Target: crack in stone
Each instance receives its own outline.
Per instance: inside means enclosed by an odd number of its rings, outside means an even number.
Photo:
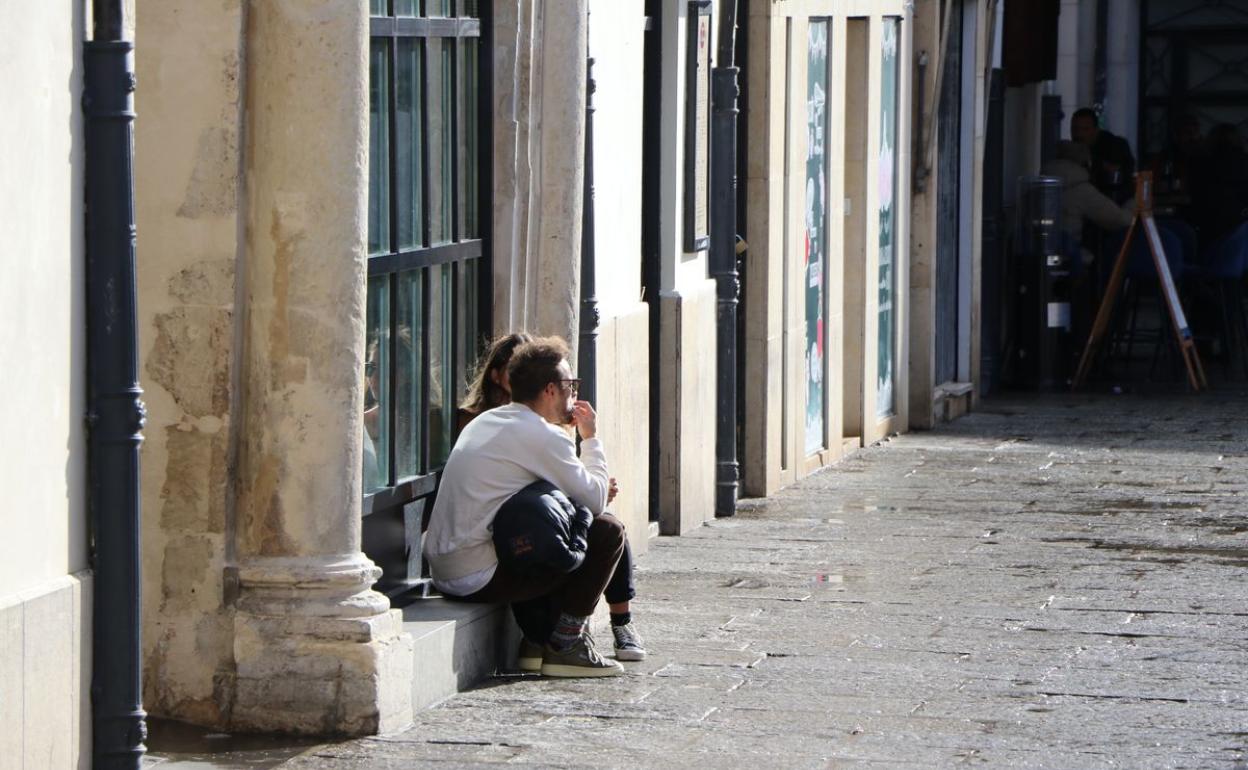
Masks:
[[[1186,698],[1171,698],[1156,696],[1132,696],[1085,693],[1040,691],[1037,694],[1047,697],[1070,697],[1097,700],[1147,702],[1190,704],[1190,700]]]

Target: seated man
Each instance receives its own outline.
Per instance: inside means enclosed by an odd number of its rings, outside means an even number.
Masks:
[[[1100,127],[1097,115],[1091,108],[1083,108],[1076,111],[1072,117],[1070,126],[1071,140],[1088,147],[1090,155],[1088,164],[1092,185],[1118,203],[1133,195],[1132,179],[1135,172],[1135,159],[1126,140]]]
[[[464,428],[446,464],[424,544],[436,588],[448,595],[469,601],[510,603],[528,642],[543,643],[541,674],[566,677],[612,676],[624,673],[619,663],[600,657],[587,633],[590,615],[614,574],[624,549],[625,535],[623,523],[604,511],[611,487],[601,441],[596,436],[596,413],[588,402],[575,400],[579,381],[571,376],[566,342],[554,337],[537,339],[518,346],[507,368],[513,402],[482,413]],[[510,497],[536,480],[546,480],[593,514],[583,564],[568,575],[513,573],[499,563],[490,530],[496,513]],[[559,426],[573,424],[583,440],[579,459],[572,438]]]
[[[1113,232],[1127,228],[1131,224],[1134,201],[1120,207],[1093,186],[1087,166],[1090,153],[1086,145],[1070,141],[1058,142],[1055,159],[1045,164],[1042,169],[1042,174],[1059,178],[1062,183],[1061,224],[1071,251],[1079,251],[1084,266],[1092,262],[1093,254],[1080,246],[1085,225],[1091,223],[1106,232]]]

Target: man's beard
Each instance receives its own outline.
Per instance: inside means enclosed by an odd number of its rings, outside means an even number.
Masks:
[[[574,410],[570,408],[566,409],[564,414],[562,424],[567,425],[573,424],[574,420]]]

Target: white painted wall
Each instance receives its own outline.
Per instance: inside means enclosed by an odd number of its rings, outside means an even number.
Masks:
[[[595,97],[594,134],[596,292],[602,314],[606,317],[629,311],[640,301],[641,259],[642,127],[644,28],[643,3],[594,0],[590,4],[590,51],[595,60],[594,75],[597,85]]]
[[[85,1],[68,2],[0,2],[0,26],[7,38],[0,50],[0,76],[10,108],[0,123],[0,302],[0,366],[8,386],[0,407],[0,487],[6,491],[0,507],[0,767],[88,768],[90,761],[91,580],[87,568],[85,445],[84,213],[83,209],[84,135],[80,111]]]
[[[687,4],[682,2],[664,2],[661,32],[662,45],[661,142],[661,195],[663,211],[672,214],[663,218],[660,231],[660,247],[662,256],[661,291],[690,290],[707,277],[707,251],[688,253],[684,251],[684,128],[686,120],[686,53],[688,37]],[[718,15],[712,14],[710,66],[715,67],[715,55],[718,44]]]
[[[0,2],[0,26],[7,38],[0,50],[0,74],[10,106],[0,126],[0,257],[5,275],[0,281],[0,306],[5,313],[0,329],[0,367],[7,381],[5,397],[0,403],[0,488],[6,491],[0,507],[0,599],[86,568],[84,381],[83,131],[79,108],[82,82],[81,41],[83,34],[83,3],[30,3]]]

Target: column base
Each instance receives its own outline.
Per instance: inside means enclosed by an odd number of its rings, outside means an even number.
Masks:
[[[381,570],[359,553],[341,556],[257,558],[238,567],[239,592],[235,620],[234,649],[236,672],[230,722],[234,730],[299,734],[354,736],[398,731],[412,720],[411,687],[414,642],[403,630],[401,612],[390,609],[388,598],[370,589]]]

